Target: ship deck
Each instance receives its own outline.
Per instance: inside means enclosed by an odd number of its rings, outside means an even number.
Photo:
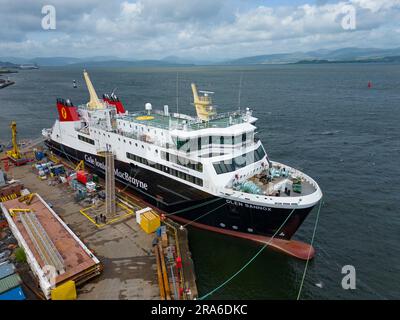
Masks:
[[[301,192],[295,192],[293,191],[293,187],[288,184],[288,190],[290,190],[290,194],[286,194],[285,192],[280,192],[280,197],[298,197],[310,195],[316,191],[315,187],[308,182],[306,181],[302,181],[301,186]],[[269,192],[271,189],[271,187],[281,184],[285,184],[285,180],[291,180],[283,177],[275,178],[270,182],[270,185],[263,183],[257,181],[260,181],[256,178],[254,177],[250,179],[249,180],[253,182],[262,189],[262,191],[269,195],[274,196],[276,196],[278,192],[277,191],[273,192]]]
[[[213,118],[208,121],[203,121],[193,118],[187,118],[179,117],[171,115],[167,116],[159,112],[152,112],[149,116],[146,112],[142,112],[123,116],[125,120],[135,123],[163,129],[169,129],[174,127],[181,128],[185,125],[188,131],[192,131],[197,130],[211,128],[225,128],[235,124],[239,124],[243,122],[242,118],[243,114],[238,112],[234,112],[223,114],[219,114]]]
[[[281,164],[273,164],[272,170],[269,174],[261,173],[255,175],[247,179],[243,182],[237,185],[233,185],[228,189],[247,194],[252,194],[276,197],[283,197],[292,198],[308,196],[316,192],[318,188],[309,177],[299,171]],[[246,183],[250,183],[250,185],[246,185]]]

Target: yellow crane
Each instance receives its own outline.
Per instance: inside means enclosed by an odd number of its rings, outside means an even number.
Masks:
[[[6,153],[9,159],[17,166],[19,166],[27,163],[29,160],[24,157],[19,148],[17,140],[17,125],[15,121],[12,121],[11,125],[12,137],[12,149],[8,151]]]
[[[7,150],[7,155],[13,159],[17,160],[22,158],[21,155],[18,145],[17,140],[17,125],[15,121],[12,121],[11,125],[12,137],[12,149],[8,151]]]

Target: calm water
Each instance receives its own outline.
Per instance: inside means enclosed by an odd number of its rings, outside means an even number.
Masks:
[[[315,242],[316,258],[310,263],[302,294],[302,299],[380,299],[399,298],[400,288],[400,160],[400,65],[322,65],[318,66],[292,66],[179,68],[179,110],[192,114],[190,82],[195,81],[200,88],[216,92],[214,99],[221,112],[237,108],[240,73],[243,77],[241,97],[242,107],[250,106],[258,118],[259,135],[271,158],[303,170],[319,183],[325,195]],[[8,125],[11,120],[17,120],[20,138],[37,137],[43,127],[51,127],[57,115],[54,100],[58,97],[71,98],[75,105],[89,100],[79,69],[58,68],[24,71],[11,77],[18,83],[0,91],[0,142],[10,140]],[[267,250],[253,264],[224,288],[214,294],[211,298],[296,299],[305,263]],[[151,102],[156,108],[168,103],[173,110],[176,105],[176,69],[98,69],[89,71],[98,93],[110,92],[114,87],[128,110],[143,109],[144,103]],[[256,253],[260,246],[248,242],[191,228],[190,242],[197,272],[200,294],[206,294],[234,273]],[[353,265],[357,273],[357,290],[347,291],[341,288],[341,267],[348,264]],[[295,237],[310,242],[316,214],[315,208]],[[72,89],[72,79],[78,80],[79,89]],[[370,79],[374,85],[373,90],[366,87]]]

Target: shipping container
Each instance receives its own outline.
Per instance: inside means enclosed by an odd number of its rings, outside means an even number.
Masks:
[[[11,263],[3,263],[1,264],[0,265],[0,279],[2,279],[11,275],[15,273],[15,268],[13,264]]]
[[[19,286],[15,288],[3,293],[4,294],[0,294],[0,301],[3,300],[25,300],[26,298],[24,294],[21,286]]]
[[[15,273],[11,275],[2,279],[0,279],[0,294],[1,294],[10,290],[20,285],[21,283],[21,279],[18,274]]]

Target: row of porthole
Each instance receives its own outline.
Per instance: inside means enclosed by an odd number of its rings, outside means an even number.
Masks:
[[[255,231],[251,228],[248,228],[247,231],[252,233],[253,232]],[[223,223],[220,223],[220,225],[223,229],[224,228],[227,226]],[[234,225],[233,224],[232,229],[237,230],[238,230],[238,227]]]
[[[138,147],[138,143],[135,143],[135,147]],[[158,155],[158,149],[155,149],[155,151]],[[129,141],[129,144],[132,145],[132,141]],[[127,140],[123,139],[123,142],[126,143],[126,141]],[[144,145],[141,145],[142,149],[144,149]],[[119,141],[122,141],[120,140],[122,139],[118,138]],[[148,148],[149,151],[152,149]]]
[[[283,205],[281,204],[290,205],[298,205],[298,203],[279,203],[275,202],[274,204]],[[273,199],[271,198],[268,199],[266,196],[264,199],[265,200],[273,201]],[[256,199],[260,199],[260,197],[256,195],[256,197],[255,195]],[[244,197],[244,194],[243,193],[239,193],[241,194],[239,195]],[[228,194],[224,193],[227,195],[232,196],[231,194]],[[250,200],[250,199],[245,197],[245,199]],[[301,201],[301,199],[298,200]]]
[[[96,133],[101,135],[101,132],[100,131],[98,132],[95,130],[90,129],[90,132]],[[103,133],[103,136],[105,136],[105,133]],[[109,139],[110,137],[110,135],[108,134]]]
[[[129,141],[129,144],[132,145],[132,141]],[[135,143],[135,146],[138,147],[138,143]],[[127,143],[125,139],[122,140],[124,141],[122,142]],[[118,141],[121,141],[121,138],[118,138]],[[142,145],[141,146],[144,150],[144,145]]]

